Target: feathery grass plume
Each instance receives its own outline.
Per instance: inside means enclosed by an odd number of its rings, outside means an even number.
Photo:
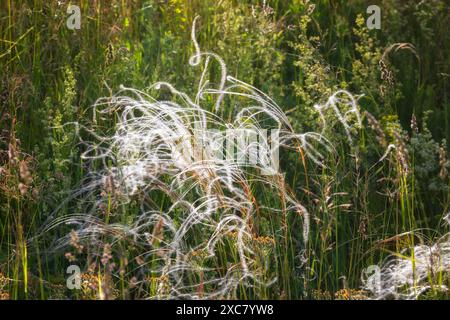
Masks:
[[[328,110],[332,110],[338,120],[342,125],[345,131],[348,140],[351,145],[353,141],[351,132],[351,128],[362,128],[362,120],[357,103],[356,98],[346,90],[339,90],[331,95],[328,99],[326,103],[322,105],[314,105],[314,107],[319,113],[323,124],[322,135],[326,127],[327,123],[325,116],[325,112]],[[343,113],[341,109],[345,109]]]
[[[91,130],[92,141],[82,141],[85,148],[83,160],[101,165],[100,169],[91,171],[85,178],[85,183],[70,199],[80,198],[87,211],[55,219],[46,226],[46,230],[65,224],[77,225],[77,245],[86,242],[89,247],[104,248],[108,242],[108,260],[113,258],[114,247],[124,243],[138,249],[137,268],[126,273],[133,281],[133,287],[146,281],[133,276],[152,273],[151,288],[146,291],[146,298],[233,298],[240,287],[263,287],[271,285],[277,278],[267,279],[257,265],[257,239],[272,239],[271,235],[253,228],[254,217],[262,213],[273,216],[295,213],[303,218],[303,247],[308,246],[310,215],[286,185],[276,167],[278,146],[295,150],[301,148],[306,156],[318,165],[322,165],[327,153],[334,152],[333,147],[323,134],[315,132],[296,133],[286,116],[276,102],[256,88],[228,75],[224,61],[214,53],[201,51],[195,35],[197,17],[191,30],[195,53],[188,62],[192,66],[203,65],[197,92],[191,96],[174,88],[170,83],[158,82],[150,87],[151,92],[168,92],[172,99],[160,100],[142,91],[124,87],[113,97],[99,99],[92,109],[102,117],[114,116],[117,123],[111,136],[103,136]],[[361,121],[356,101],[347,91],[337,91],[324,106],[316,106],[321,114],[328,109],[332,110],[344,127],[350,142],[354,116],[358,126]],[[119,207],[134,201],[139,201],[139,211],[129,223],[123,223],[123,219],[105,220],[98,214],[111,206],[111,201],[117,201]],[[214,60],[218,62],[221,74],[217,89],[205,78]],[[238,98],[240,110],[236,105],[232,119],[221,117],[227,102]],[[255,184],[273,193],[271,201],[253,193]],[[259,139],[249,138],[248,143],[239,143],[238,132],[254,133]],[[58,241],[56,248],[70,245],[73,234]],[[225,140],[233,140],[232,148],[223,148]],[[163,204],[157,203],[156,194],[163,194]],[[343,114],[339,108],[342,104],[349,106]],[[207,111],[213,98],[214,112]],[[277,134],[267,135],[266,129],[270,129]],[[102,260],[102,252],[98,251],[97,259]]]
[[[450,274],[450,233],[447,233],[435,242],[429,245],[421,244],[411,248],[407,248],[396,254],[389,256],[386,261],[381,267],[379,272],[368,277],[364,284],[365,288],[371,290],[374,294],[373,298],[378,299],[417,299],[428,292],[441,292],[448,293],[448,287],[446,283]],[[450,225],[450,212],[444,218],[445,222]],[[372,287],[375,283],[377,288]]]

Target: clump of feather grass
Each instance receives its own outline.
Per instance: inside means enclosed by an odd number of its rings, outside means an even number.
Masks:
[[[142,91],[123,87],[114,97],[99,99],[93,108],[94,116],[118,115],[114,134],[104,137],[88,129],[94,141],[83,141],[85,148],[83,160],[102,163],[102,168],[89,173],[83,186],[71,199],[78,197],[90,206],[85,212],[55,219],[46,226],[45,231],[63,224],[78,225],[76,232],[78,242],[87,241],[91,246],[104,247],[103,243],[108,236],[112,247],[124,239],[143,249],[139,257],[139,269],[149,269],[154,277],[165,279],[148,298],[198,298],[211,299],[232,296],[239,286],[269,285],[278,279],[265,280],[257,270],[254,249],[251,245],[254,234],[252,221],[257,212],[262,210],[271,214],[301,213],[303,220],[303,244],[306,249],[309,236],[310,214],[285,184],[279,172],[274,169],[273,142],[268,138],[243,147],[237,144],[240,153],[245,154],[256,150],[263,159],[260,163],[241,162],[228,156],[214,137],[214,130],[252,131],[262,136],[268,124],[279,133],[277,147],[298,150],[316,164],[323,167],[326,155],[335,151],[323,132],[296,133],[286,116],[276,102],[254,87],[228,75],[225,63],[218,55],[210,52],[202,52],[195,36],[196,18],[193,23],[192,36],[195,52],[189,61],[191,66],[203,65],[198,90],[192,97],[165,82],[157,82],[149,91],[168,91],[173,99],[161,101]],[[325,111],[331,110],[343,126],[349,142],[352,142],[351,126],[360,126],[361,119],[355,98],[347,91],[338,91],[322,106],[316,106],[326,127]],[[102,197],[100,189],[112,195],[121,205],[135,198],[141,199],[140,211],[131,224],[108,223],[98,216],[99,209],[109,205],[109,197]],[[205,259],[213,259],[228,234],[234,234],[234,245],[237,254],[235,261],[229,261],[226,272],[219,272],[211,263],[199,264],[193,256],[203,255]],[[262,203],[252,192],[252,184],[259,184],[278,195],[279,206]],[[233,120],[226,120],[219,115],[225,99],[240,98],[241,110],[236,110]],[[215,60],[222,71],[217,89],[206,79],[208,69]],[[171,202],[166,211],[152,201],[151,194],[156,191],[163,193]],[[66,247],[71,241],[69,236],[60,240],[56,247]],[[213,112],[208,111],[207,96],[215,98]],[[339,107],[342,103],[346,106],[343,113]]]
[[[411,248],[407,248],[396,254],[391,255],[381,267],[379,273],[375,273],[366,279],[364,286],[374,293],[373,299],[404,299],[408,300],[417,299],[423,295],[430,291],[448,293],[449,288],[446,284],[445,278],[450,274],[450,234],[447,233],[435,242],[429,245],[421,244]],[[450,226],[450,213],[445,216],[446,221]]]

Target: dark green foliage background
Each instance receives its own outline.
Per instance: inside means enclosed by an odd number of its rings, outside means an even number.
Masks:
[[[60,126],[73,120],[88,126],[92,121],[92,105],[98,98],[111,95],[123,85],[144,90],[155,81],[165,81],[190,94],[195,92],[201,70],[189,66],[188,60],[194,51],[190,36],[193,17],[200,15],[197,36],[202,50],[215,52],[225,60],[230,74],[255,86],[271,96],[288,115],[297,131],[319,130],[321,124],[313,110],[314,104],[325,102],[329,95],[340,88],[362,96],[359,101],[361,110],[370,112],[378,121],[386,143],[380,143],[381,135],[365,120],[365,128],[355,134],[359,137],[356,151],[344,145],[345,134],[334,125],[327,129],[338,151],[340,160],[330,159],[328,168],[322,170],[310,163],[303,167],[296,154],[281,157],[286,179],[311,212],[313,222],[309,249],[313,257],[305,270],[296,270],[297,260],[294,243],[301,238],[301,227],[298,220],[290,219],[290,244],[288,248],[277,242],[275,257],[286,256],[285,264],[278,264],[272,272],[281,280],[270,291],[239,292],[235,298],[304,298],[343,297],[339,293],[342,288],[360,288],[360,272],[370,264],[379,263],[386,254],[419,242],[425,243],[447,231],[441,217],[450,209],[448,142],[450,135],[450,4],[444,0],[416,1],[339,1],[273,0],[264,1],[204,0],[150,0],[76,1],[2,0],[0,6],[0,275],[17,281],[0,281],[0,292],[11,298],[45,299],[55,297],[82,298],[64,290],[66,257],[50,252],[53,241],[70,231],[62,228],[29,243],[48,218],[80,183],[87,169],[79,158],[83,150],[73,126]],[[390,143],[398,143],[396,134],[401,136],[408,152],[408,173],[394,154],[381,164],[377,163]],[[368,30],[365,23],[366,9],[371,3],[381,6],[381,30]],[[66,26],[68,4],[81,6],[81,30],[69,30]],[[78,210],[75,202],[66,202],[58,211],[58,216]],[[119,285],[119,298],[140,298]],[[260,227],[269,229],[278,223],[267,218]],[[20,164],[25,162],[32,178],[25,179]],[[218,79],[218,68],[211,68],[210,79]],[[114,123],[102,123],[104,132],[109,133]],[[233,113],[232,105],[222,111],[224,117]],[[414,231],[406,237],[394,237],[407,231]],[[383,72],[390,72],[391,79],[383,78]],[[134,210],[131,206],[126,215],[132,216]],[[379,66],[382,59],[387,69]]]

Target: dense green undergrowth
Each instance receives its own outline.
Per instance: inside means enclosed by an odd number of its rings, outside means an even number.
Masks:
[[[266,212],[256,220],[253,248],[260,256],[258,262],[266,278],[278,280],[269,286],[240,286],[226,298],[263,299],[338,299],[369,298],[371,293],[362,290],[361,274],[368,266],[380,264],[388,255],[413,246],[430,244],[449,230],[443,218],[450,208],[448,141],[450,134],[450,35],[448,31],[450,8],[447,1],[376,1],[381,8],[381,30],[366,29],[367,1],[338,1],[278,0],[259,1],[171,0],[73,1],[3,0],[0,7],[0,298],[25,299],[71,298],[78,299],[115,298],[122,299],[155,297],[169,281],[152,273],[152,258],[147,256],[144,269],[140,248],[128,247],[124,242],[112,251],[106,238],[103,246],[89,247],[79,239],[71,225],[45,230],[49,220],[85,211],[87,205],[72,195],[82,184],[87,173],[100,168],[98,163],[84,161],[81,157],[87,146],[79,142],[89,138],[87,133],[70,124],[75,122],[109,135],[118,121],[114,116],[98,119],[92,106],[98,98],[113,96],[122,85],[150,92],[154,81],[167,81],[182,92],[194,92],[201,72],[188,64],[195,49],[191,41],[191,28],[194,17],[198,15],[197,38],[202,49],[216,53],[227,63],[228,74],[248,83],[268,94],[281,107],[296,131],[324,131],[337,152],[325,159],[326,167],[320,167],[299,153],[282,153],[280,166],[286,182],[310,214],[311,220],[306,263],[301,261],[299,250],[302,244],[302,219],[297,215],[277,215]],[[357,97],[363,120],[363,127],[352,129],[353,143],[348,145],[346,133],[332,114],[326,114],[328,126],[324,127],[313,105],[324,103],[338,89],[348,90]],[[125,205],[115,205],[112,199],[101,216],[104,223],[131,224],[139,213],[139,200],[133,199]],[[218,247],[217,262],[199,259],[200,263],[226,266],[227,258],[233,261],[236,249],[232,235]],[[75,262],[83,270],[81,291],[66,288],[67,266]],[[66,26],[68,4],[80,5],[82,18],[80,30],[69,30]],[[278,205],[276,191],[252,184],[255,201]],[[433,283],[423,298],[448,298],[448,294],[433,290],[434,286],[448,285],[448,270],[431,281]],[[163,211],[168,210],[167,197],[154,192],[151,201]],[[236,105],[229,101],[219,112],[222,119],[232,118]],[[207,73],[212,82],[220,82],[220,69],[213,65]],[[57,240],[68,235],[70,246],[58,249]],[[208,288],[207,282],[198,292],[199,298]],[[161,93],[162,101],[169,98]]]

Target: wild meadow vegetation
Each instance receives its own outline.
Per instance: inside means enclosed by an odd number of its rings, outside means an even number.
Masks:
[[[450,218],[450,166],[448,141],[450,137],[450,6],[447,0],[412,1],[234,0],[79,0],[75,1],[1,0],[0,13],[0,299],[392,299],[450,299],[450,241],[448,237]],[[211,138],[198,132],[229,129],[280,129],[279,173],[267,174],[261,166],[242,165],[231,160],[211,161]],[[381,7],[381,30],[366,28],[366,8],[373,3]],[[66,26],[68,5],[73,4],[81,8],[81,30],[71,30]],[[77,281],[69,266],[80,268],[80,288],[69,287]],[[268,143],[258,142],[258,150],[268,149]]]

